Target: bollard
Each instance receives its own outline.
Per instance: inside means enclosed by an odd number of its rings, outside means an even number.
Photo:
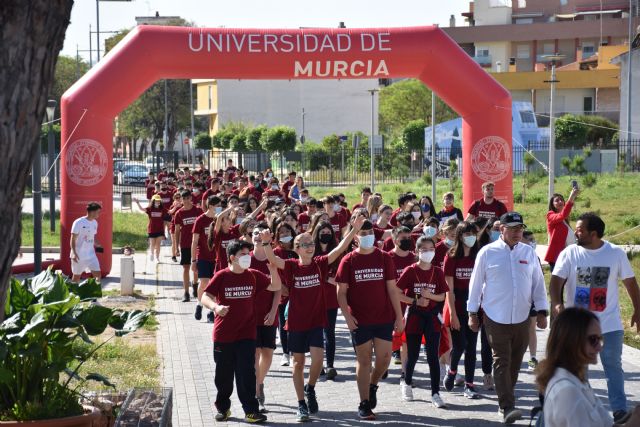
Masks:
[[[120,263],[120,269],[121,275],[120,279],[121,291],[121,295],[125,296],[125,295],[129,296],[133,295],[134,291],[134,260],[132,256],[122,256]]]

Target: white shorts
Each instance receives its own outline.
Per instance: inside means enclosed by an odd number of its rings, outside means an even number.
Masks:
[[[77,262],[72,259],[71,262],[71,270],[74,275],[79,275],[85,272],[100,271],[100,267],[98,258],[94,254],[92,257],[84,258],[80,258]]]

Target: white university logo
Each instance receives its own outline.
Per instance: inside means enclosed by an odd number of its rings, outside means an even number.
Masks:
[[[108,156],[103,146],[95,140],[87,139],[79,139],[70,144],[67,149],[66,164],[66,171],[71,181],[80,186],[93,186],[100,182],[106,175],[108,163]]]
[[[483,181],[499,181],[505,178],[512,165],[511,156],[511,150],[507,141],[498,136],[487,136],[476,143],[472,151],[471,160],[472,168],[475,174]]]

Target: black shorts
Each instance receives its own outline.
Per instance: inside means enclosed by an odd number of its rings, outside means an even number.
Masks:
[[[394,328],[394,322],[391,323],[386,323],[382,324],[358,326],[354,331],[351,331],[351,336],[354,347],[361,345],[376,338],[392,342],[392,335]]]
[[[530,317],[536,317],[537,315],[537,310],[535,308],[534,304],[532,304],[530,310],[529,318]]]
[[[164,237],[164,233],[162,232],[157,232],[155,233],[148,233],[148,238],[151,238]]]
[[[277,326],[257,326],[256,345],[257,348],[267,348],[276,349],[276,334]]]
[[[288,348],[290,353],[308,353],[311,347],[324,348],[324,342],[323,327],[319,327],[305,331],[288,331]]]
[[[181,257],[180,260],[180,265],[190,265],[191,263],[191,248],[180,248]]]
[[[198,278],[205,278],[209,279],[213,277],[214,265],[215,264],[211,261],[203,260],[197,260],[197,266]]]

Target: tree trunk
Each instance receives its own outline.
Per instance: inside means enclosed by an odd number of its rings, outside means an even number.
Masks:
[[[32,159],[39,140],[47,99],[53,82],[56,60],[62,47],[73,4],[73,0],[3,0],[0,9],[0,148],[3,154],[0,160],[0,232],[2,239],[0,246],[0,307],[4,307],[11,271],[11,267],[21,243],[21,206],[27,177],[31,169]],[[4,310],[0,308],[0,322],[4,317]]]

